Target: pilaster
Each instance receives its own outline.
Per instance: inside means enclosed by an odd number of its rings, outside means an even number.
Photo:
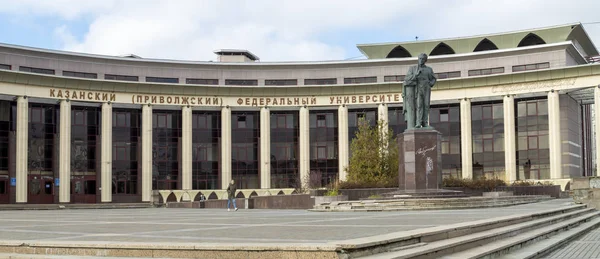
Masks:
[[[59,146],[60,153],[59,158],[59,203],[70,203],[71,167],[71,104],[69,100],[60,100],[60,120],[59,125],[60,129]]]
[[[548,138],[549,142],[550,168],[550,179],[558,179],[562,178],[562,147],[560,131],[560,108],[559,95],[558,91],[551,90],[548,94],[548,112],[549,134]]]
[[[101,184],[102,188],[101,193],[101,202],[112,202],[112,107],[110,103],[102,103],[101,119],[102,117],[101,128]]]
[[[518,173],[516,159],[516,146],[515,123],[515,115],[514,96],[510,95],[503,96],[503,105],[504,127],[504,141],[505,163],[505,180],[510,183],[516,181]]]
[[[460,100],[460,114],[461,136],[461,154],[462,174],[462,178],[467,179],[473,179],[472,144],[472,133],[471,110],[471,100],[466,98]]]
[[[300,182],[303,189],[308,188],[309,179],[310,175],[310,124],[309,109],[305,106],[300,108],[299,115],[299,166]]]
[[[270,159],[270,134],[270,110],[266,107],[261,107],[260,112],[260,145],[261,165],[260,171],[261,177],[260,176],[261,182],[260,189],[267,189],[271,187],[271,175],[270,168],[271,170]]]
[[[181,175],[182,179],[181,185],[183,190],[192,190],[192,160],[193,156],[192,143],[192,110],[190,106],[183,106],[182,109],[182,148],[181,152],[182,156],[181,160],[182,164],[181,167],[182,171]]]
[[[17,100],[16,135],[16,200],[15,198],[16,203],[27,203],[27,199],[28,167],[27,163],[28,159],[28,119],[29,109],[27,97],[19,96]]]
[[[142,180],[142,202],[150,202],[152,199],[152,140],[152,107],[148,104],[142,105]]]
[[[232,178],[231,163],[232,165],[231,146],[231,134],[232,130],[231,125],[231,108],[229,106],[221,108],[221,189],[226,189],[228,185]]]
[[[338,152],[339,170],[338,177],[339,181],[345,181],[346,179],[347,173],[346,169],[349,164],[349,155],[348,116],[348,108],[345,104],[338,107]]]

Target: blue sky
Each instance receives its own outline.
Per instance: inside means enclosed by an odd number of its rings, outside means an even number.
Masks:
[[[600,10],[600,1],[586,0],[561,1],[557,0],[500,1],[434,0],[379,0],[366,2],[357,0],[331,1],[306,0],[300,1],[266,0],[245,1],[241,0],[199,1],[193,0],[130,0],[126,1],[108,0],[87,0],[83,1],[67,0],[44,1],[40,0],[4,1],[0,6],[0,42],[43,48],[111,55],[119,55],[131,53],[150,58],[194,60],[210,60],[215,58],[213,50],[221,48],[240,48],[247,49],[258,55],[264,61],[349,59],[362,56],[355,44],[366,43],[408,41],[418,35],[420,40],[500,32],[557,25],[574,22],[596,22],[596,10]],[[589,24],[584,26],[596,44],[600,41],[600,24]]]

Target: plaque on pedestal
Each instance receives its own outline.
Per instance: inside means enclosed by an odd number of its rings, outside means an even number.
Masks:
[[[441,133],[433,129],[420,129],[416,130],[407,130],[403,133],[398,134],[397,138],[399,150],[399,190],[412,191],[434,189],[441,189],[442,178],[441,169],[442,171],[441,147]]]

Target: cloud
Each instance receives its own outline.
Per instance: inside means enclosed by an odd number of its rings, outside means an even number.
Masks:
[[[353,34],[353,39],[360,38],[362,43],[374,42],[368,38],[361,39],[360,35],[375,32],[382,32],[381,38],[397,41],[411,40],[416,35],[420,40],[500,32],[555,25],[579,21],[583,17],[594,17],[600,3],[593,0],[580,0],[577,4],[560,0],[501,1],[483,0],[474,1],[460,0],[436,1],[432,0],[408,1],[386,0],[366,2],[362,0],[310,0],[296,1],[262,0],[247,1],[241,0],[203,1],[190,0],[168,1],[157,0],[101,1],[94,0],[78,1],[72,0],[44,1],[23,0],[0,7],[0,13],[16,13],[37,16],[50,16],[67,21],[90,21],[85,35],[73,35],[65,25],[53,29],[65,50],[111,55],[133,53],[148,58],[182,59],[187,60],[211,60],[215,58],[213,50],[224,48],[234,48],[247,49],[258,55],[264,61],[344,59],[356,55],[357,50],[345,48],[344,35],[340,39],[338,33]],[[586,27],[593,40],[600,40],[600,25]],[[338,35],[336,40],[331,40],[331,35]]]

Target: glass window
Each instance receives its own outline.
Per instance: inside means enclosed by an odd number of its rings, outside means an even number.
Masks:
[[[448,110],[440,110],[440,122],[445,122],[449,121],[449,117]]]
[[[317,115],[317,127],[326,127],[326,115]]]

